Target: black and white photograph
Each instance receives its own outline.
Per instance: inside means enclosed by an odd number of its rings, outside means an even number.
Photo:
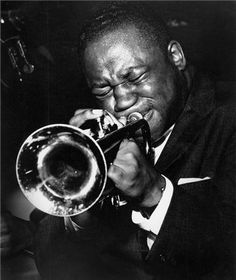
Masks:
[[[1,6],[1,207],[0,215],[1,280],[236,280],[236,56],[236,1],[2,1]]]

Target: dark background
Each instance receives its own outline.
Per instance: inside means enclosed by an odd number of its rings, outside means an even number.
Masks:
[[[1,15],[6,19],[10,11],[20,19],[22,24],[20,30],[12,30],[11,23],[1,25],[1,36],[4,40],[12,35],[12,32],[16,31],[25,43],[27,48],[27,58],[36,67],[32,74],[26,75],[21,83],[17,82],[15,74],[9,62],[6,50],[1,47],[1,78],[6,85],[1,84],[1,164],[2,202],[3,206],[7,200],[17,188],[15,173],[15,162],[18,151],[22,143],[29,134],[40,127],[52,123],[67,123],[75,110],[80,107],[88,107],[94,105],[88,94],[87,89],[78,64],[76,53],[76,47],[78,32],[82,22],[92,13],[106,3],[102,2],[85,1],[81,2],[75,1],[29,1],[25,2],[19,1],[1,1]],[[160,14],[170,27],[174,39],[176,39],[182,44],[187,60],[193,63],[203,70],[212,73],[221,89],[221,99],[233,96],[235,87],[235,81],[236,57],[235,53],[236,45],[236,2],[200,1],[176,1],[154,2],[145,2],[145,5],[150,5],[155,13]]]

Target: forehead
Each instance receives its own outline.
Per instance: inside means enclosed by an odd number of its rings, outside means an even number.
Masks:
[[[145,66],[150,64],[157,60],[161,61],[162,54],[158,47],[154,44],[150,44],[147,39],[136,27],[132,26],[127,26],[119,28],[113,31],[108,32],[104,34],[94,41],[90,42],[87,46],[84,53],[85,69],[91,72],[97,71],[102,72],[106,69],[115,72],[138,66]]]

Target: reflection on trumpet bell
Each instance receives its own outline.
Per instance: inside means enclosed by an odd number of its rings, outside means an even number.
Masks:
[[[69,125],[57,124],[46,126],[39,129],[30,135],[23,144],[18,154],[16,165],[16,170],[18,182],[24,194],[31,203],[42,211],[55,216],[72,216],[82,213],[90,208],[97,202],[105,198],[111,190],[104,191],[107,179],[107,158],[105,158],[105,154],[110,156],[114,150],[125,137],[133,137],[136,131],[141,129],[144,140],[145,146],[149,146],[151,152],[150,140],[151,142],[149,126],[144,119],[136,119],[140,117],[135,116],[132,122],[123,127],[117,129],[118,125],[102,138],[97,140],[88,135],[82,130]]]
[[[82,197],[84,197],[88,191],[86,187],[88,183],[93,185],[95,181],[96,176],[99,176],[98,171],[97,163],[91,151],[85,147],[77,143],[73,143],[67,135],[61,142],[61,136],[59,136],[55,143],[51,143],[48,147],[40,151],[38,155],[37,169],[38,169],[41,180],[53,195],[67,199],[75,199],[78,194]]]
[[[83,131],[73,126],[61,125],[52,125],[41,128],[28,137],[22,147],[18,155],[16,168],[18,181],[22,190],[25,195],[33,205],[43,211],[52,215],[61,216],[71,216],[88,210],[98,200],[102,193],[105,186],[107,169],[104,155],[95,140],[83,133]]]

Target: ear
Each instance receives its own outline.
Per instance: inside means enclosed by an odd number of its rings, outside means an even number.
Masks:
[[[184,55],[183,50],[180,44],[177,41],[171,40],[168,46],[168,54],[171,60],[179,70],[184,70],[186,66],[186,60]]]

